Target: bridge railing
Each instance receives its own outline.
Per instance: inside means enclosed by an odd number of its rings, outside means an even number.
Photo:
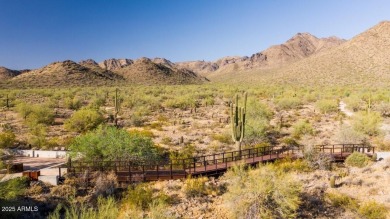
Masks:
[[[263,147],[250,148],[239,151],[234,151],[194,157],[185,159],[178,159],[167,162],[149,163],[136,163],[126,160],[92,161],[76,161],[68,163],[68,173],[78,173],[98,171],[113,171],[120,177],[126,175],[126,180],[131,181],[142,177],[145,182],[145,177],[150,177],[150,179],[170,178],[172,179],[176,176],[186,176],[186,174],[195,174],[210,171],[216,171],[220,169],[227,169],[232,162],[239,161],[243,161],[248,164],[266,161],[300,153],[301,155],[304,151],[303,146],[267,146]],[[314,149],[320,152],[327,153],[337,156],[338,155],[342,156],[357,151],[364,153],[374,153],[376,148],[362,144],[334,144],[332,145],[315,145]]]

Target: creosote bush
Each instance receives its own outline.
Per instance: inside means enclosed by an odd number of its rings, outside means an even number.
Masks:
[[[225,174],[224,177],[228,183],[227,187],[227,191],[223,196],[224,205],[229,213],[228,218],[296,218],[298,209],[301,202],[300,199],[302,188],[301,184],[293,179],[292,175],[277,170],[277,167],[271,164],[270,165],[260,166],[258,169],[246,171],[243,167],[234,167]]]
[[[118,218],[119,214],[119,209],[115,200],[113,197],[105,198],[99,197],[98,199],[96,208],[91,208],[83,204],[78,204],[74,202],[68,207],[62,205],[58,205],[55,211],[48,216],[48,219],[58,219],[62,218],[73,219],[88,219],[92,218],[99,219],[114,219]],[[62,210],[64,213],[62,214]]]
[[[196,178],[188,178],[185,180],[183,190],[187,197],[203,196],[204,195],[208,194],[208,189],[206,185],[206,183],[208,180],[208,178],[204,177],[200,177]]]
[[[326,114],[328,113],[337,112],[338,110],[338,104],[336,100],[328,99],[323,99],[316,102],[316,106],[321,112],[322,113]]]
[[[364,167],[368,165],[370,161],[370,158],[366,155],[362,153],[358,152],[354,152],[346,158],[345,163],[346,165],[356,167]]]
[[[359,215],[367,219],[386,219],[386,217],[388,214],[389,210],[382,204],[380,204],[374,201],[369,201],[364,203],[359,207],[358,211]]]
[[[301,107],[303,103],[301,99],[296,97],[284,97],[282,98],[277,100],[276,103],[278,108],[281,109],[286,110],[293,109],[297,109]]]
[[[352,124],[354,129],[359,132],[371,136],[375,136],[379,134],[380,133],[379,126],[382,121],[382,119],[379,113],[377,112],[366,112],[362,111],[362,112],[355,113],[357,114],[353,117]]]
[[[299,121],[293,125],[293,127],[292,136],[297,139],[299,139],[304,135],[314,135],[314,129],[310,123],[306,120],[301,120]]]
[[[10,130],[7,130],[3,132],[0,132],[0,148],[5,148],[12,147],[15,141],[16,137],[14,133]]]

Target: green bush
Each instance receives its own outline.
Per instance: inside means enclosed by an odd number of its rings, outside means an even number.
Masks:
[[[92,130],[99,126],[104,120],[103,116],[97,111],[92,109],[82,109],[78,111],[77,111],[72,115],[70,119],[66,120],[64,125],[65,129],[69,130],[70,131],[74,131],[82,133]]]
[[[31,127],[35,126],[37,124],[51,125],[54,121],[54,115],[53,110],[49,107],[45,105],[28,105],[25,103],[21,103],[16,106],[17,113],[18,112],[26,121],[28,126]]]
[[[31,114],[33,110],[30,105],[27,105],[27,104],[23,102],[19,104],[16,107],[16,111],[25,119],[27,119],[28,115],[30,115]]]
[[[299,172],[310,172],[312,169],[309,164],[307,160],[300,159],[294,160],[293,160],[286,158],[287,159],[277,160],[275,163],[276,168],[281,171],[284,172],[290,172],[294,171]]]
[[[129,187],[129,188],[126,194],[126,198],[124,199],[124,203],[128,204],[137,208],[140,208],[144,210],[148,208],[153,199],[153,192],[151,188],[148,184],[140,184],[134,187],[135,188]]]
[[[41,148],[45,146],[47,146],[48,142],[46,139],[47,133],[47,127],[42,124],[38,124],[36,125],[31,127],[30,130],[31,137],[28,139],[28,143],[36,147]]]
[[[56,210],[48,216],[48,219],[58,219],[62,218],[71,219],[88,219],[92,218],[99,219],[114,219],[118,218],[119,214],[119,209],[115,200],[113,197],[106,198],[98,197],[97,208],[90,208],[84,204],[80,204],[73,202],[69,207],[65,207],[61,204],[57,206]],[[65,213],[61,214],[61,211]]]
[[[314,135],[314,130],[311,124],[306,120],[301,120],[299,121],[293,125],[293,127],[292,136],[297,139],[301,139],[299,138],[303,135]]]
[[[364,203],[359,207],[358,212],[361,216],[367,219],[386,219],[386,217],[389,211],[388,210],[385,206],[374,201],[371,201]]]
[[[293,109],[297,109],[301,107],[303,103],[301,99],[296,97],[284,97],[282,98],[277,100],[276,103],[277,107],[280,109],[286,110]]]
[[[228,218],[296,218],[298,209],[301,203],[300,198],[302,187],[300,183],[294,180],[294,178],[291,174],[278,171],[273,164],[262,166],[255,170],[244,171],[243,168],[234,168],[226,173],[223,178],[228,182],[227,191],[222,197],[224,205],[229,213]]]
[[[25,192],[29,184],[28,182],[29,182],[27,178],[25,177],[17,177],[4,182],[0,182],[0,199],[9,200],[14,200],[18,197],[24,195]]]
[[[321,112],[322,113],[326,114],[327,113],[337,112],[338,110],[338,104],[336,100],[327,99],[323,99],[316,102],[316,106]]]
[[[368,165],[370,161],[370,158],[366,155],[362,153],[358,152],[354,152],[346,158],[345,163],[346,165],[356,167],[360,167],[360,168]]]
[[[67,109],[77,110],[81,108],[82,104],[82,102],[79,98],[75,97],[73,98],[68,97],[64,99],[64,104]]]
[[[8,131],[0,132],[0,148],[5,148],[12,147],[14,145],[16,137],[14,133],[10,130],[6,130]]]
[[[360,110],[364,110],[366,105],[362,99],[356,96],[351,96],[345,99],[345,103],[347,104],[347,108],[348,108],[353,111],[356,112]]]
[[[379,134],[380,133],[379,126],[382,121],[382,119],[379,113],[377,112],[366,112],[362,111],[364,112],[359,112],[353,117],[352,124],[354,129],[359,132],[371,136],[375,136]]]
[[[193,197],[206,195],[208,193],[207,190],[206,183],[208,180],[208,178],[204,177],[199,177],[197,178],[187,178],[184,183],[183,190],[187,197]]]
[[[346,195],[338,193],[326,193],[325,196],[325,198],[329,201],[332,206],[337,207],[343,207],[341,208],[355,210],[358,208],[358,202],[354,199]]]
[[[231,135],[227,133],[222,133],[224,134],[213,134],[211,135],[211,139],[218,141],[225,144],[231,144],[233,143],[232,138],[232,136]]]
[[[158,161],[160,157],[158,151],[150,137],[145,136],[141,133],[137,132],[128,132],[125,130],[114,127],[108,127],[100,126],[100,127],[83,135],[76,137],[70,147],[72,152],[70,156],[77,157],[79,153],[83,154],[86,160],[107,160],[130,159],[136,159],[140,161],[147,160],[154,160]]]

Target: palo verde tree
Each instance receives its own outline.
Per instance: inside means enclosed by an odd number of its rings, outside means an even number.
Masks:
[[[244,96],[244,106],[239,107],[238,100],[238,94],[235,95],[235,103],[232,102],[230,106],[230,115],[232,127],[232,137],[235,142],[236,147],[241,151],[241,144],[243,140],[245,133],[245,128],[246,112],[247,94],[245,91]]]

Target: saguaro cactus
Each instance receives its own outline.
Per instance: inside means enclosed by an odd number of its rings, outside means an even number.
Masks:
[[[246,110],[247,94],[245,91],[244,96],[244,105],[243,107],[239,107],[238,100],[238,94],[235,95],[235,103],[231,103],[230,106],[230,115],[232,127],[232,135],[233,141],[235,141],[236,146],[240,152],[241,150],[241,144],[243,140],[245,134],[245,130]]]
[[[6,98],[6,108],[9,109],[9,96],[7,93]]]
[[[119,125],[118,124],[118,115],[120,111],[120,101],[118,97],[118,88],[116,88],[115,93],[114,103],[115,109],[114,108],[115,112],[114,118],[115,122],[115,126]]]

